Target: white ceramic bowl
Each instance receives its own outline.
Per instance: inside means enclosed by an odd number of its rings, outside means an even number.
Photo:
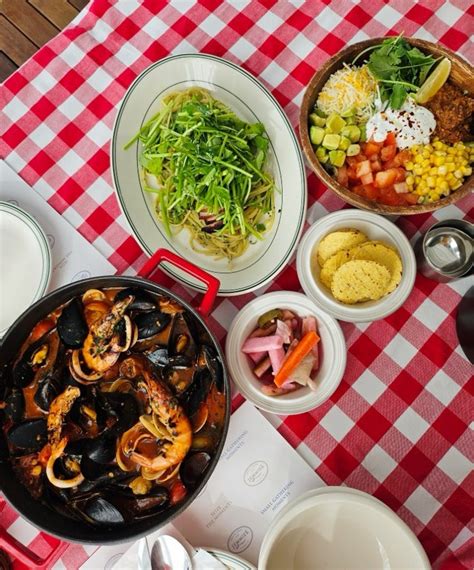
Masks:
[[[326,487],[306,493],[284,507],[273,521],[263,540],[259,555],[258,570],[295,570],[317,568],[363,570],[374,568],[427,570],[431,568],[428,558],[417,538],[405,523],[390,509],[379,500],[358,490],[341,487]]]
[[[403,305],[413,288],[416,275],[416,262],[413,250],[408,239],[398,227],[386,218],[373,213],[354,209],[344,209],[325,216],[314,223],[306,233],[300,243],[297,255],[297,273],[302,287],[306,294],[322,309],[339,320],[351,322],[369,322],[385,318]],[[320,241],[329,233],[344,228],[355,228],[365,233],[370,240],[381,240],[394,247],[398,250],[402,263],[402,279],[398,286],[393,292],[379,300],[351,305],[344,304],[336,300],[331,293],[320,281],[319,277],[320,269],[316,259],[316,251]]]
[[[230,374],[240,392],[257,407],[267,412],[283,415],[292,415],[306,412],[320,405],[330,397],[339,385],[345,369],[347,349],[342,331],[338,323],[303,294],[289,291],[267,293],[251,301],[240,311],[231,324],[226,341],[226,360]],[[276,397],[267,396],[260,391],[261,383],[253,373],[249,359],[241,350],[242,345],[257,324],[258,317],[273,308],[289,309],[301,316],[312,315],[316,317],[320,342],[320,366],[315,380],[319,388],[315,391],[304,387],[288,394]]]
[[[281,107],[269,91],[252,75],[234,63],[208,54],[181,54],[162,59],[144,70],[129,87],[120,105],[114,125],[111,143],[111,167],[113,181],[121,208],[138,243],[150,255],[162,246],[169,249],[220,279],[220,295],[239,295],[260,287],[274,279],[290,260],[300,238],[304,223],[307,201],[306,178],[303,159],[297,138],[289,121]],[[125,151],[124,146],[160,108],[163,97],[172,92],[198,86],[209,90],[213,96],[231,108],[239,117],[248,122],[262,122],[271,141],[266,168],[273,176],[278,189],[275,193],[275,220],[272,227],[262,240],[254,240],[243,254],[230,263],[225,259],[218,260],[190,248],[188,230],[183,230],[169,238],[155,212],[156,195],[145,191],[139,165],[140,143],[136,142]],[[182,270],[165,263],[162,267],[177,279],[198,290],[203,290],[203,284]]]

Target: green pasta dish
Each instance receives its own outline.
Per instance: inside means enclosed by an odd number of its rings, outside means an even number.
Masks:
[[[142,168],[143,186],[146,191],[156,193],[156,212],[169,236],[186,228],[190,234],[190,246],[196,251],[231,261],[244,253],[252,239],[262,239],[273,223],[275,208],[274,202],[275,184],[271,175],[265,170],[269,141],[263,124],[245,122],[220,101],[213,98],[209,91],[200,87],[172,93],[163,98],[160,111],[148,121],[124,148],[128,148],[138,139],[141,143],[139,162]]]

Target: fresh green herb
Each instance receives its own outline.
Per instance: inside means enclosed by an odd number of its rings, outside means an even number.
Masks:
[[[411,46],[400,36],[385,39],[382,43],[364,50],[354,61],[358,60],[363,55],[370,52],[367,62],[369,70],[378,82],[382,101],[388,101],[390,106],[394,109],[398,109],[402,107],[409,93],[417,91],[424,82],[433,66],[438,60],[424,53],[416,47]]]

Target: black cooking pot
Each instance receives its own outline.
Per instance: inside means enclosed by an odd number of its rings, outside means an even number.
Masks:
[[[145,535],[167,523],[186,509],[202,490],[218,462],[226,436],[230,415],[230,386],[221,349],[218,342],[201,317],[210,313],[219,288],[219,280],[167,250],[159,249],[147,262],[137,277],[127,276],[108,276],[86,279],[69,284],[47,295],[24,312],[9,329],[0,347],[0,367],[12,360],[18,352],[34,326],[52,311],[72,298],[92,288],[138,287],[172,298],[192,313],[205,329],[212,341],[221,363],[224,373],[224,389],[226,401],[225,419],[222,434],[215,454],[200,485],[179,504],[144,520],[129,523],[109,529],[90,526],[86,523],[68,518],[38,501],[33,500],[27,489],[17,480],[9,461],[0,461],[0,488],[9,502],[26,519],[36,526],[48,533],[67,540],[85,543],[100,544],[125,542]],[[169,262],[207,284],[207,290],[198,309],[194,309],[186,302],[165,288],[147,279],[162,261]],[[14,556],[25,560],[25,549],[4,531],[0,531],[0,546]]]

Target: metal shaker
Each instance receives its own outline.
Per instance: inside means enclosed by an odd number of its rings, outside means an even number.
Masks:
[[[420,237],[415,246],[418,270],[428,278],[441,282],[448,282],[474,273],[473,265],[474,261],[474,224],[464,220],[449,219],[439,222],[430,227],[426,233]]]

